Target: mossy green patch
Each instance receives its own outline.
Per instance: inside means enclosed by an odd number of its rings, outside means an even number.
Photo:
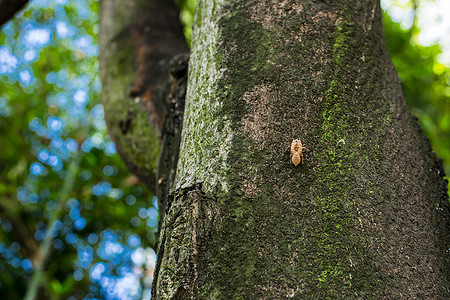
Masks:
[[[335,32],[335,40],[332,51],[332,62],[333,72],[330,79],[329,88],[321,105],[322,117],[320,144],[322,148],[319,154],[319,160],[321,164],[318,169],[318,173],[322,176],[323,187],[321,192],[322,196],[317,198],[322,226],[319,232],[318,251],[316,261],[322,272],[316,277],[319,296],[330,297],[345,294],[345,289],[351,289],[354,277],[351,262],[352,258],[363,259],[367,251],[364,246],[364,241],[358,240],[357,236],[363,236],[355,219],[357,204],[349,194],[352,189],[353,183],[348,180],[356,173],[354,155],[356,151],[351,149],[358,140],[355,134],[357,125],[349,112],[351,111],[352,89],[348,87],[352,82],[352,76],[345,76],[345,70],[350,62],[355,51],[350,55],[349,46],[353,29],[344,9],[344,14]],[[373,269],[364,271],[365,278],[369,286],[379,286],[376,269],[372,265]]]

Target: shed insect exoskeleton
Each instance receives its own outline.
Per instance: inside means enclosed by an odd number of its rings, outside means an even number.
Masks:
[[[294,139],[291,144],[291,159],[292,163],[296,166],[300,163],[303,163],[303,158],[302,151],[306,149],[306,148],[303,147],[301,142],[300,139]]]

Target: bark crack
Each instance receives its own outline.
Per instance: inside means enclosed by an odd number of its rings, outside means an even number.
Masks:
[[[216,205],[214,199],[207,197],[202,188],[202,184],[200,183],[192,186],[174,191],[169,198],[168,205],[166,209],[166,215],[163,222],[161,241],[158,251],[158,258],[155,270],[152,289],[152,294],[155,299],[197,299],[199,292],[199,283],[200,273],[205,272],[205,259],[201,254],[206,246],[204,237],[210,235],[204,233],[212,231],[215,218],[214,213]]]

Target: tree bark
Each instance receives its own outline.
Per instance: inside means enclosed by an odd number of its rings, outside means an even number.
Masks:
[[[101,8],[99,41],[102,88],[102,98],[105,108],[105,117],[109,134],[117,146],[117,150],[130,170],[135,173],[144,184],[161,199],[165,199],[166,190],[171,186],[175,174],[185,97],[188,50],[174,3],[166,0],[133,0],[129,1],[103,0]]]
[[[450,297],[449,268],[449,249],[450,215],[443,169],[413,116],[408,112],[397,76],[385,48],[379,3],[375,0],[340,1],[198,0],[188,78],[188,86],[181,144],[174,187],[170,191],[162,230],[153,290],[154,299],[280,299],[284,298],[345,299],[444,299]],[[288,148],[292,140],[299,137],[306,148],[303,166],[296,167],[291,163]]]

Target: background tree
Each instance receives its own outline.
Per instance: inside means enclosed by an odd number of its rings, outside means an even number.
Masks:
[[[42,238],[50,221],[41,217],[62,214],[51,244],[40,293],[44,299],[72,296],[78,298],[87,297],[133,299],[140,297],[148,299],[148,283],[139,281],[146,267],[143,263],[145,247],[153,245],[153,237],[147,233],[155,230],[157,215],[152,205],[153,197],[136,185],[136,178],[129,175],[114,152],[114,146],[105,134],[101,119],[103,108],[98,101],[98,81],[90,79],[78,80],[82,73],[94,79],[98,71],[95,58],[97,7],[95,1],[34,1],[14,21],[2,26],[0,62],[1,79],[0,110],[0,193],[2,200],[0,242],[0,293],[10,299],[21,299],[35,269],[29,268],[43,242]],[[386,16],[385,22],[388,48],[398,71],[408,104],[419,119],[434,148],[444,160],[447,171],[449,116],[448,96],[445,92],[449,69],[436,60],[440,51],[437,46],[425,47],[409,42],[418,31],[417,26],[405,31]],[[130,137],[145,137],[146,126],[146,114],[142,105],[130,105],[128,91],[136,87],[132,71],[127,92],[118,88],[130,110],[133,122],[123,122],[119,129],[128,128]],[[181,108],[176,105],[183,95],[183,55],[172,63],[169,77],[175,85],[169,91],[169,98],[178,116]],[[194,1],[177,1],[181,8],[181,17],[189,43]],[[76,202],[61,193],[62,183],[70,164],[79,170],[69,194]],[[144,170],[156,171],[145,166],[146,152],[145,146],[134,164]],[[89,96],[86,102],[78,103],[84,97],[74,96],[78,89],[87,91]],[[45,37],[49,32],[49,42],[39,42],[30,31]],[[74,110],[82,123],[68,125],[65,121],[74,118]],[[74,145],[70,139],[83,146],[76,153],[68,151]],[[55,156],[62,162],[62,169],[54,168]],[[165,126],[175,134],[180,127],[170,127],[171,123]],[[51,132],[59,126],[57,120],[64,120],[62,129]],[[152,259],[147,259],[148,271],[152,271]],[[65,207],[54,204],[68,201]],[[160,136],[171,137],[167,130]],[[137,95],[131,96],[132,104]]]

